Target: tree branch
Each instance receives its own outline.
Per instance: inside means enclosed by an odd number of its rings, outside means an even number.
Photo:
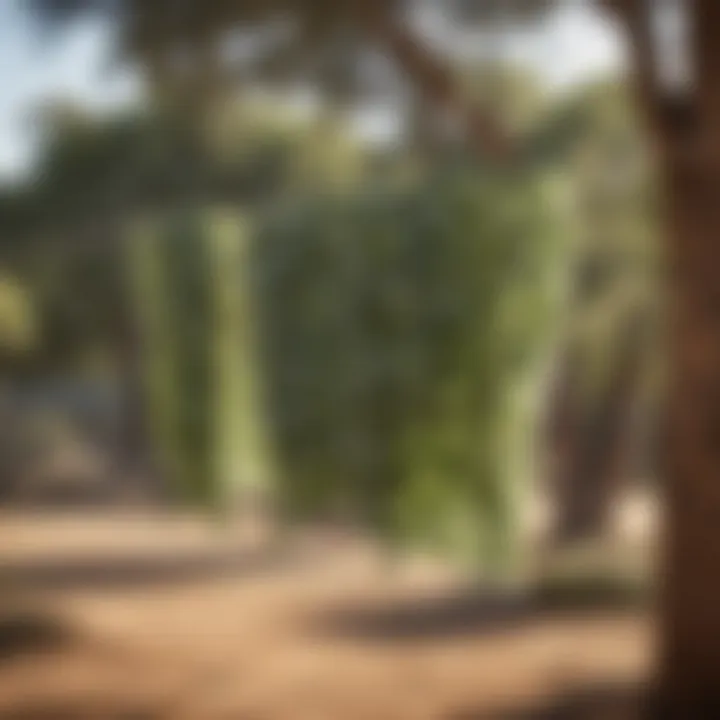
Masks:
[[[460,118],[472,146],[479,156],[501,161],[507,160],[512,152],[512,144],[509,137],[491,116],[464,98],[459,91],[451,69],[423,43],[419,41],[395,18],[389,13],[385,0],[353,0],[351,6],[358,24],[368,35],[379,43],[429,100],[439,109],[452,111]]]
[[[635,91],[640,103],[640,109],[648,126],[655,136],[662,152],[691,152],[697,141],[697,111],[698,87],[690,88],[687,95],[678,97],[665,94],[658,85],[656,49],[653,44],[651,21],[651,3],[646,0],[603,0],[603,4],[617,15],[626,31],[632,55]]]

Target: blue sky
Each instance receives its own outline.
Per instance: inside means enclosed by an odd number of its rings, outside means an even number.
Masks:
[[[97,23],[85,22],[59,38],[38,37],[22,8],[23,0],[0,0],[0,178],[15,178],[31,164],[35,142],[31,120],[32,110],[48,100],[65,98],[101,110],[133,103],[139,96],[139,83],[130,70],[108,69],[107,55],[110,37],[108,29]],[[622,64],[622,49],[611,27],[591,11],[585,0],[561,0],[562,8],[546,21],[541,28],[518,37],[506,39],[504,46],[507,53],[538,68],[554,86],[563,87]],[[370,134],[384,123],[381,117],[370,114],[364,121]]]
[[[31,161],[34,142],[31,119],[33,110],[47,100],[66,98],[100,109],[124,104],[137,97],[139,85],[130,72],[108,72],[106,59],[109,36],[108,30],[97,23],[83,23],[65,36],[54,39],[39,36],[22,7],[23,0],[0,0],[0,177],[8,177],[22,170]]]

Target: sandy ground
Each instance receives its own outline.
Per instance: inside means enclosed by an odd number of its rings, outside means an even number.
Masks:
[[[357,543],[291,544],[289,553],[254,549],[232,532],[191,518],[107,511],[101,515],[6,515],[0,518],[0,544],[5,577],[4,598],[8,614],[22,602],[29,629],[23,631],[20,619],[0,632],[10,638],[0,643],[0,718],[23,720],[162,720],[471,720],[475,718],[621,718],[627,706],[623,688],[641,681],[647,671],[650,652],[649,617],[639,610],[552,611],[530,606],[499,607],[460,591],[457,578],[435,565],[416,562],[391,573],[368,547]],[[33,628],[34,613],[41,617],[50,609],[59,627]]]

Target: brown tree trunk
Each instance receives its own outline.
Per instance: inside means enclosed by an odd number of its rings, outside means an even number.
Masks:
[[[659,59],[653,54],[648,14],[651,3],[638,0],[611,0],[627,28],[634,56],[638,97],[658,146],[667,223],[667,257],[669,269],[670,343],[671,361],[663,475],[666,486],[665,544],[661,573],[657,690],[652,717],[679,719],[720,717],[720,463],[720,242],[720,41],[720,2],[716,0],[686,0],[684,7],[691,16],[691,51],[695,75],[685,88],[673,93],[660,86],[653,70]]]
[[[669,236],[672,276],[672,368],[665,476],[666,485],[666,547],[661,580],[663,587],[661,608],[660,701],[665,718],[720,717],[720,242],[720,164],[709,160],[691,164],[671,163],[666,173],[667,193],[671,223]]]
[[[669,273],[670,341],[670,388],[665,422],[663,476],[665,484],[666,513],[661,582],[657,684],[650,717],[674,719],[720,717],[720,463],[720,231],[720,2],[716,0],[685,0],[683,7],[690,17],[690,48],[694,77],[688,79],[686,87],[672,90],[662,87],[654,70],[660,60],[653,48],[649,13],[654,5],[646,0],[605,0],[625,24],[633,54],[637,97],[657,145],[667,224],[667,256]]]
[[[562,386],[555,400],[561,419],[560,425],[556,430],[556,445],[558,452],[555,475],[558,514],[555,526],[555,543],[562,545],[587,540],[601,535],[608,527],[614,502],[625,477],[624,459],[629,449],[636,387],[641,365],[641,335],[634,322],[627,328],[619,359],[610,383],[597,405],[588,410],[578,407],[576,384],[568,371],[561,379]]]

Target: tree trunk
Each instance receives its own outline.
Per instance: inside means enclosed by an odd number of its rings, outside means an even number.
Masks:
[[[567,371],[561,379],[563,385],[554,401],[559,405],[560,426],[556,431],[562,433],[557,439],[559,454],[556,474],[558,515],[555,527],[555,543],[562,545],[598,537],[607,529],[615,500],[625,477],[624,460],[629,449],[635,391],[641,366],[640,340],[641,336],[633,321],[628,329],[612,379],[596,406],[588,411],[577,407],[575,383]]]
[[[690,41],[694,78],[676,93],[660,86],[653,70],[659,61],[652,49],[649,15],[651,4],[637,0],[612,0],[627,28],[634,56],[637,96],[658,145],[667,224],[667,255],[669,274],[670,383],[666,421],[664,472],[666,508],[659,623],[659,660],[653,717],[670,718],[720,717],[720,494],[720,246],[717,235],[720,231],[720,49],[720,2],[716,0],[686,0],[684,7],[690,15]]]
[[[649,14],[654,5],[643,0],[606,0],[623,22],[628,33],[634,61],[636,95],[658,148],[667,224],[667,255],[669,274],[670,385],[665,426],[664,468],[666,511],[661,583],[657,685],[651,717],[674,719],[720,717],[720,419],[720,244],[717,236],[720,231],[720,48],[720,2],[716,0],[686,0],[683,6],[690,17],[690,50],[693,76],[683,88],[672,90],[661,86],[654,70],[659,60],[653,48]]]
[[[489,108],[480,108],[460,92],[452,66],[431,49],[427,43],[419,41],[407,27],[407,21],[394,15],[389,9],[390,4],[380,0],[356,0],[351,5],[355,21],[371,39],[377,42],[411,80],[430,106],[437,112],[446,114],[459,124],[461,134],[466,137],[472,149],[479,157],[504,162],[509,159],[513,143]]]
[[[720,717],[720,464],[720,246],[717,235],[720,230],[720,164],[708,160],[691,164],[674,162],[666,169],[667,199],[671,223],[669,237],[673,290],[671,340],[672,366],[666,464],[666,542],[662,581],[663,587],[661,610],[660,701],[666,718]]]

